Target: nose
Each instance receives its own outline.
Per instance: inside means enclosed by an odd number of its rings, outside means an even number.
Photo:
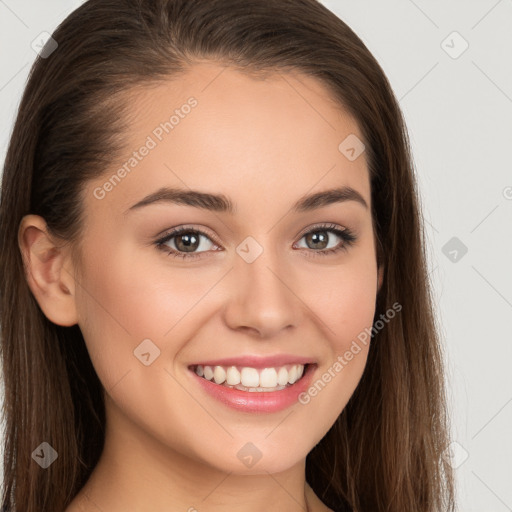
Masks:
[[[291,330],[299,325],[303,303],[294,291],[293,274],[289,266],[285,271],[285,261],[278,261],[278,257],[270,251],[265,250],[256,260],[251,263],[236,255],[233,269],[230,273],[229,292],[229,298],[224,311],[224,321],[231,329],[248,332],[259,338],[271,338],[286,330]]]

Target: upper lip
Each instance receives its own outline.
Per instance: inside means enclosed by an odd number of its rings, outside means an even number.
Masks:
[[[279,354],[271,356],[264,356],[248,355],[224,358],[213,360],[205,360],[195,363],[189,366],[195,366],[199,365],[206,366],[233,366],[259,368],[279,367],[288,364],[300,364],[305,365],[314,363],[313,359],[309,357],[300,356],[288,354]]]

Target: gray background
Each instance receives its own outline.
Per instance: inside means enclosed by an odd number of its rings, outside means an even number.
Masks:
[[[512,361],[512,271],[512,165],[509,158],[512,138],[512,0],[452,1],[428,0],[322,0],[358,34],[383,67],[399,100],[407,121],[412,144],[429,244],[429,264],[442,336],[446,349],[454,444],[446,453],[456,471],[459,494],[459,510],[469,512],[512,512],[512,373],[509,368]],[[0,162],[3,162],[17,107],[31,65],[36,55],[30,44],[44,31],[52,32],[63,19],[82,2],[78,0],[0,0]]]

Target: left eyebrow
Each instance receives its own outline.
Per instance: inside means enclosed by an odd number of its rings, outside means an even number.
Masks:
[[[220,195],[191,190],[163,187],[158,190],[148,195],[133,205],[124,212],[127,213],[145,206],[157,203],[166,202],[177,204],[182,204],[206,210],[232,214],[236,213],[236,206],[229,198],[221,194]],[[306,212],[333,204],[349,201],[355,201],[368,209],[368,205],[362,195],[354,189],[350,187],[345,186],[337,188],[323,191],[300,198],[292,207],[292,211],[297,212]]]
[[[345,186],[337,188],[323,191],[310,195],[304,197],[298,200],[293,207],[292,210],[296,212],[300,212],[309,211],[336,203],[349,201],[353,201],[357,202],[368,209],[368,205],[362,195],[354,189],[350,187]]]

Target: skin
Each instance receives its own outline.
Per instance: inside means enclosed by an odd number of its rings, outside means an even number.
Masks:
[[[19,243],[27,268],[27,280],[44,314],[57,325],[79,325],[98,376],[104,386],[107,419],[106,442],[100,462],[67,511],[237,511],[328,510],[305,482],[305,457],[331,427],[356,388],[366,364],[367,345],[306,406],[298,403],[278,413],[258,414],[236,411],[207,396],[194,380],[188,366],[203,360],[244,355],[290,354],[310,357],[317,362],[315,381],[342,355],[365,327],[371,327],[383,270],[377,268],[372,224],[370,185],[365,153],[351,162],[337,148],[350,133],[362,138],[358,125],[317,80],[297,73],[273,74],[262,81],[212,62],[195,63],[180,79],[132,93],[126,159],[115,161],[103,177],[88,183],[84,198],[81,263],[72,260],[70,247],[48,235],[43,218],[28,214],[20,224]],[[199,104],[102,200],[93,195],[165,119],[193,95]],[[164,201],[124,213],[131,206],[164,185],[226,195],[237,205],[234,215]],[[165,232],[184,224],[213,236],[204,238],[192,261],[171,257],[153,243]],[[358,239],[346,250],[324,256],[300,234],[322,222],[350,228]],[[351,186],[365,199],[368,208],[355,201],[338,202],[309,212],[291,213],[291,206],[304,195],[341,186]],[[148,337],[160,349],[160,355],[147,367],[133,354],[137,346]],[[253,263],[246,262],[235,250],[250,235],[264,250]],[[236,453],[249,441],[261,452],[261,460],[250,469],[241,463]],[[329,231],[329,248],[345,242]],[[177,238],[167,243],[169,249],[179,247]]]

